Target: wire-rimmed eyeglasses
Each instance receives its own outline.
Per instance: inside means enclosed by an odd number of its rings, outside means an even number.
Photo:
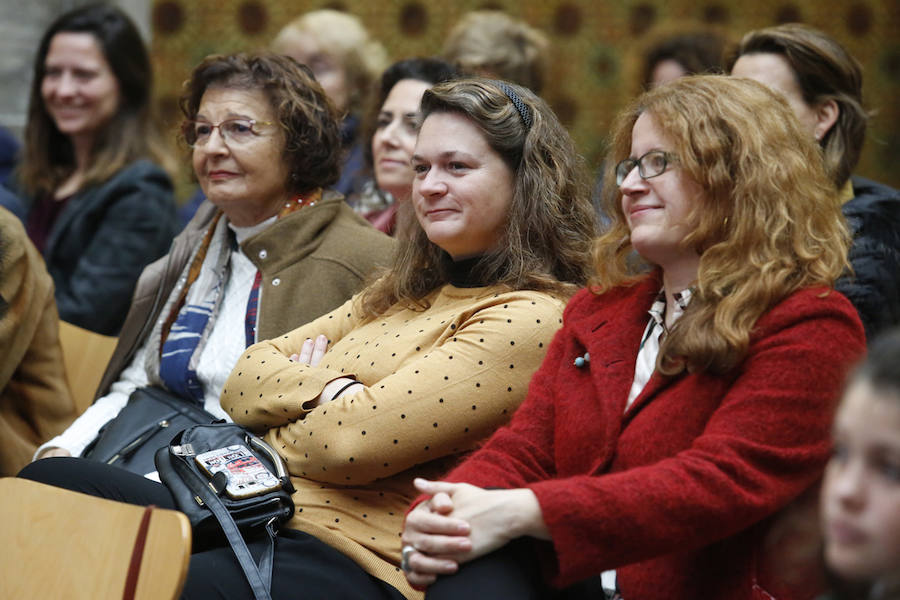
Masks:
[[[666,171],[669,164],[675,162],[675,156],[663,150],[653,150],[646,153],[637,159],[631,158],[627,158],[621,161],[615,167],[616,185],[620,187],[630,172],[637,166],[639,175],[644,180],[652,178],[660,175]]]
[[[266,121],[258,121],[251,119],[236,118],[228,119],[216,124],[205,121],[185,121],[182,126],[182,131],[187,144],[192,147],[201,146],[207,143],[211,136],[214,129],[218,128],[221,136],[226,143],[237,145],[245,144],[260,135],[259,127],[274,124]]]

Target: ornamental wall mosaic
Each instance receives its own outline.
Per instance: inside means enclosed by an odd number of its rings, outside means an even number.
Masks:
[[[446,34],[461,15],[470,10],[489,8],[502,10],[544,31],[552,41],[551,68],[543,95],[572,133],[583,154],[595,168],[602,158],[608,128],[617,111],[636,93],[639,51],[660,31],[679,23],[713,24],[736,38],[748,30],[796,20],[818,27],[838,39],[864,66],[864,100],[874,113],[858,173],[900,187],[900,38],[900,0],[756,0],[752,2],[715,0],[457,0],[453,2],[414,0],[347,0],[327,1],[241,0],[154,0],[152,16],[157,103],[165,123],[174,132],[180,119],[176,104],[182,83],[192,67],[208,54],[264,48],[285,22],[308,10],[334,8],[360,16],[372,35],[382,42],[393,59],[436,54],[441,48]]]

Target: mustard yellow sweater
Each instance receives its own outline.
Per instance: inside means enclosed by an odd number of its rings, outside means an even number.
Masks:
[[[495,287],[461,288],[447,285],[428,295],[429,309],[415,311],[397,305],[375,320],[364,320],[354,298],[334,311],[282,337],[253,345],[245,352],[226,383],[221,402],[235,421],[265,434],[266,440],[285,457],[295,488],[296,513],[288,526],[312,534],[357,561],[367,572],[392,585],[409,598],[421,598],[400,573],[400,535],[405,511],[416,494],[411,481],[417,476],[437,478],[464,453],[507,421],[525,396],[530,377],[538,367],[560,322],[564,302],[549,295],[530,291],[504,292]],[[289,355],[299,352],[303,341],[322,333],[332,341],[318,368],[290,362]],[[314,401],[327,383],[341,376],[353,376],[368,387],[353,387],[336,401],[315,407]]]

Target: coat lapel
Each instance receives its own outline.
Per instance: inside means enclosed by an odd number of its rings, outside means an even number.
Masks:
[[[649,380],[633,403],[623,415],[623,429],[635,416],[651,399],[659,394],[675,381],[678,377],[670,377],[662,375],[655,369]]]
[[[593,396],[590,401],[596,405],[602,420],[602,439],[607,441],[606,446],[600,454],[594,468],[602,471],[614,455],[615,443],[623,426],[623,416],[628,395],[634,378],[636,357],[643,333],[649,318],[647,311],[658,293],[660,284],[658,277],[650,276],[636,284],[634,288],[617,288],[598,298],[590,307],[591,312],[585,315],[575,329],[575,340],[590,353],[589,367],[591,374]],[[575,353],[580,352],[576,345]]]

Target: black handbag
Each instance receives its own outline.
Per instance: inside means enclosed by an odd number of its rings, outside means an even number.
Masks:
[[[294,489],[282,458],[263,440],[233,422],[191,426],[177,435],[168,446],[157,451],[155,462],[161,480],[169,489],[179,510],[187,515],[191,523],[196,541],[194,549],[227,541],[234,552],[257,599],[269,599],[277,527],[290,519],[294,513],[293,495]],[[268,536],[269,543],[257,566],[243,537],[253,537],[264,533]],[[258,480],[270,486],[269,491],[245,497],[232,497],[239,487],[235,481],[252,480],[247,486],[253,493]]]
[[[178,397],[163,389],[149,386],[136,389],[130,396],[126,405],[119,414],[102,428],[94,442],[82,453],[83,457],[121,467],[143,476],[155,470],[154,457],[158,449],[168,446],[177,433],[195,424],[210,423],[218,419],[192,401]]]

